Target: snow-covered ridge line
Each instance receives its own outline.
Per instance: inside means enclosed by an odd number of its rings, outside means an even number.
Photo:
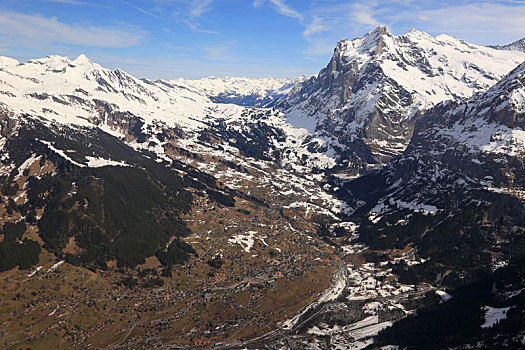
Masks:
[[[25,114],[67,124],[73,124],[92,127],[93,120],[106,121],[109,113],[118,112],[135,116],[142,119],[148,126],[159,120],[169,126],[178,126],[190,131],[204,127],[206,118],[236,119],[244,110],[240,106],[213,103],[205,93],[189,86],[177,85],[161,80],[155,81],[138,79],[119,69],[110,70],[90,61],[86,56],[82,55],[73,60],[67,57],[53,56],[30,60],[24,63],[5,57],[0,58],[0,102],[6,105],[17,115]]]
[[[170,81],[170,83],[190,87],[195,89],[201,91],[214,101],[220,103],[232,103],[244,106],[255,106],[260,107],[273,106],[291,92],[296,85],[306,79],[306,77],[300,77],[294,80],[286,79],[264,78],[230,77],[222,78],[208,77],[197,80],[179,79]]]
[[[440,125],[425,131],[429,135],[441,135],[454,140],[464,146],[472,153],[477,153],[516,157],[525,156],[525,135],[524,124],[521,116],[525,114],[525,63],[522,63],[487,91],[475,95],[465,102],[455,105],[452,101],[436,108],[445,108],[445,112],[439,112],[446,126]]]
[[[305,127],[325,140],[327,149],[336,153],[355,152],[359,158],[371,167],[375,164],[383,165],[404,151],[410,141],[414,129],[416,117],[444,101],[465,99],[487,90],[525,60],[525,52],[500,50],[472,44],[445,34],[434,36],[414,29],[402,35],[392,35],[383,25],[361,37],[351,40],[343,40],[338,43],[331,61],[319,74],[296,86],[282,103],[289,120],[293,125]],[[521,96],[516,95],[514,101],[521,102]],[[363,150],[361,141],[368,147]],[[370,152],[374,160],[370,161]]]
[[[297,80],[286,79],[264,78],[233,77],[219,78],[210,76],[210,77],[194,80],[181,78],[172,80],[169,82],[181,84],[187,84],[211,94],[217,95],[223,92],[236,92],[243,95],[257,94],[264,96],[272,92],[278,92],[282,94],[289,92]]]
[[[525,38],[523,38],[506,45],[496,45],[490,46],[490,47],[501,50],[511,50],[525,52]]]

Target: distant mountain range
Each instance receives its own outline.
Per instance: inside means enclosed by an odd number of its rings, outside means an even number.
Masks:
[[[490,47],[501,50],[511,50],[516,51],[525,52],[525,38],[523,38],[512,43],[505,45],[500,45],[488,46]]]
[[[233,77],[221,78],[210,77],[197,80],[178,79],[172,81],[172,83],[189,85],[206,93],[214,102],[221,103],[231,103],[243,106],[266,107],[272,107],[288,94],[295,85],[305,80],[307,77],[301,77],[294,80],[284,79],[262,78],[255,79],[251,78]]]

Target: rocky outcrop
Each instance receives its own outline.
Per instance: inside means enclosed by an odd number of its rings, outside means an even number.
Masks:
[[[498,45],[490,46],[490,47],[501,50],[511,50],[525,52],[525,38],[523,38],[506,45]]]

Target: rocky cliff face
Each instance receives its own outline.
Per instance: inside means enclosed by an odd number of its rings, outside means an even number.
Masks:
[[[355,174],[382,166],[405,150],[411,138],[415,123],[424,111],[445,100],[469,98],[472,94],[486,90],[525,59],[523,52],[501,51],[471,44],[447,35],[433,36],[414,30],[400,36],[391,35],[383,25],[360,38],[339,42],[329,63],[319,74],[296,86],[280,106],[286,113],[290,122],[298,126],[306,127],[326,139],[325,149],[338,155],[341,163],[348,164],[348,171]]]

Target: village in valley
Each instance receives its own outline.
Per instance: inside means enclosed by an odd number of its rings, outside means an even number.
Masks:
[[[174,266],[168,273],[154,256],[136,269],[123,269],[110,262],[107,270],[92,271],[60,261],[53,254],[43,251],[38,266],[30,270],[14,270],[2,272],[0,327],[1,347],[11,349],[43,349],[52,343],[62,348],[153,348],[168,344],[177,344],[190,347],[244,340],[259,336],[279,328],[284,321],[315,300],[328,287],[338,264],[334,249],[316,237],[316,227],[303,219],[305,214],[290,208],[287,213],[255,204],[238,197],[234,207],[223,207],[205,197],[196,196],[195,208],[185,219],[193,234],[183,239],[197,252],[187,263]],[[35,234],[36,227],[30,226],[27,233]],[[295,220],[288,219],[285,215],[293,215]],[[30,171],[41,171],[33,167]]]
[[[30,270],[13,270],[1,273],[0,347],[11,349],[47,349],[49,344],[58,344],[59,348],[151,349],[171,345],[193,348],[224,347],[255,344],[259,341],[279,341],[279,336],[305,327],[313,337],[327,332],[337,338],[337,332],[309,325],[304,319],[306,314],[326,312],[326,303],[336,302],[341,299],[361,310],[355,314],[369,321],[360,328],[371,327],[372,333],[364,331],[352,341],[359,341],[390,323],[385,321],[410,311],[398,302],[400,297],[417,291],[413,287],[399,285],[388,267],[375,267],[363,258],[363,247],[351,242],[355,224],[337,222],[333,212],[338,202],[327,193],[312,190],[317,182],[314,176],[309,179],[296,176],[293,171],[272,168],[261,161],[248,159],[240,173],[217,163],[216,174],[226,185],[242,191],[249,189],[252,197],[272,204],[264,206],[246,198],[236,197],[234,206],[221,206],[206,196],[195,196],[194,208],[184,219],[192,233],[183,239],[196,251],[187,262],[166,270],[154,255],[135,269],[119,268],[115,262],[108,262],[108,269],[93,271],[69,264],[44,251],[37,267]],[[333,222],[329,228],[347,232],[341,239],[334,236],[328,242],[319,233],[319,222]],[[407,251],[394,253],[409,261],[414,259]],[[36,227],[30,225],[26,234],[35,235]],[[33,167],[32,172],[44,171]]]
[[[234,193],[232,199],[221,204],[206,194],[194,193],[191,211],[182,217],[191,233],[181,240],[193,249],[188,261],[165,267],[154,255],[135,268],[119,267],[117,261],[108,261],[106,269],[88,269],[70,264],[44,249],[37,265],[29,270],[15,269],[1,273],[0,302],[0,347],[10,349],[47,349],[51,343],[63,348],[151,349],[172,346],[195,348],[249,346],[280,341],[297,331],[303,335],[294,340],[311,342],[327,333],[336,341],[362,342],[389,324],[390,320],[412,312],[399,301],[411,294],[422,294],[430,289],[399,285],[389,266],[376,266],[367,260],[364,247],[355,242],[355,223],[341,221],[340,216],[352,210],[335,197],[329,183],[319,187],[323,177],[312,168],[326,165],[327,158],[315,152],[303,154],[300,147],[293,148],[294,143],[317,142],[299,133],[299,141],[287,139],[277,146],[290,148],[295,151],[286,153],[287,166],[281,167],[263,157],[248,157],[219,140],[203,143],[199,134],[183,138],[169,137],[163,143],[155,136],[149,144],[158,157],[177,160],[212,175],[222,183],[224,193]],[[336,329],[326,329],[315,319],[341,307],[354,309],[355,327],[361,330],[348,340],[348,331],[341,340]],[[21,204],[27,196],[25,184],[29,177],[52,173],[56,166],[51,160],[34,157],[24,162],[17,178],[19,189],[13,195]],[[409,250],[388,252],[393,258],[420,263],[415,255]],[[29,225],[24,236],[40,240],[37,225]],[[72,237],[65,251],[74,253],[78,249]],[[271,123],[279,114],[267,113],[259,116]],[[174,235],[166,245],[166,249],[179,239]],[[17,221],[2,208],[5,219]],[[161,128],[158,132],[174,133]]]

